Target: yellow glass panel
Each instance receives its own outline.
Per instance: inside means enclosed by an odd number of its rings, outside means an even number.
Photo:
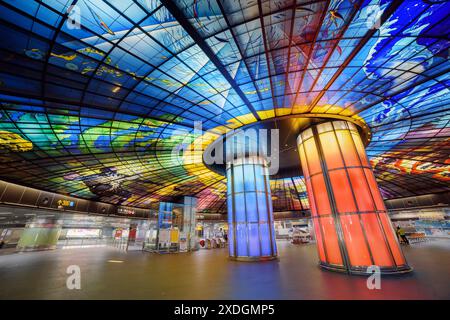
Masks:
[[[308,163],[310,176],[311,175],[322,171],[320,163],[320,159],[318,153],[318,151],[316,147],[314,139],[308,139],[303,145],[305,149],[305,152]]]
[[[344,158],[346,167],[347,166],[361,166],[358,155],[357,154],[354,145],[353,140],[349,131],[347,130],[337,130],[336,133],[340,146],[343,151]]]
[[[298,147],[300,158],[302,168],[304,176],[307,177],[309,177],[310,176],[308,168],[308,164],[306,158],[305,151],[302,143]]]
[[[329,170],[331,169],[340,168],[344,166],[339,147],[335,137],[334,132],[328,132],[319,134],[320,141],[327,166]]]
[[[364,166],[369,166],[369,165],[365,151],[365,149],[361,139],[358,133],[352,133],[351,135],[355,144],[356,148],[362,164]]]

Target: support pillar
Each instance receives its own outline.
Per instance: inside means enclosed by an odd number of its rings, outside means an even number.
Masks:
[[[183,226],[181,230],[186,237],[186,251],[193,251],[198,249],[198,243],[195,231],[196,226],[197,222],[196,215],[197,199],[194,197],[185,196],[183,200]]]
[[[159,206],[157,234],[156,249],[154,249],[158,252],[170,252],[171,242],[171,231],[173,223],[173,203],[165,202],[160,202]]]
[[[227,163],[227,199],[229,230],[228,232],[229,246],[229,254],[231,259],[246,261],[258,261],[276,259],[277,253],[273,220],[273,213],[271,196],[267,163],[264,157],[256,156],[243,156]]]
[[[351,274],[366,274],[368,267],[374,265],[380,267],[381,273],[398,273],[411,271],[402,252],[389,218],[381,195],[365,152],[364,146],[356,126],[352,123],[345,121],[334,121],[314,125],[301,133],[297,140],[301,163],[305,178],[317,243],[318,253],[321,266],[331,270],[347,272]]]

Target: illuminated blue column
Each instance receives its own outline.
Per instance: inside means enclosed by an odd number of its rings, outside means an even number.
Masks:
[[[255,156],[247,156],[232,160],[227,163],[227,199],[229,230],[228,232],[229,246],[229,254],[232,259],[250,261],[270,260],[276,258],[277,254],[273,221],[273,213],[267,163],[263,157]]]

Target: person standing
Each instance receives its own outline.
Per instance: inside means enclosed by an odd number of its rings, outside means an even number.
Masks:
[[[409,241],[406,236],[405,233],[404,229],[399,226],[397,226],[397,235],[399,236],[399,240],[400,238],[404,243],[408,245],[410,244]]]

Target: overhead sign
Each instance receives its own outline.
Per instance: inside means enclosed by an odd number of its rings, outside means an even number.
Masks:
[[[73,201],[62,199],[61,199],[57,201],[58,206],[69,207],[75,207],[75,202]]]
[[[129,208],[119,207],[118,209],[118,213],[120,214],[129,215],[135,215],[135,210]]]

